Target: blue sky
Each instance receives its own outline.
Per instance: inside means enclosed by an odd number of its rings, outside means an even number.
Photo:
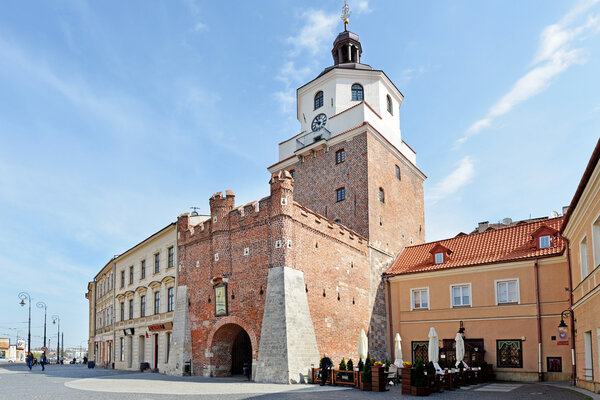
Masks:
[[[23,289],[49,305],[48,313],[61,315],[67,345],[77,346],[87,338],[86,284],[113,255],[124,251],[197,205],[207,213],[209,196],[218,190],[233,189],[239,205],[268,195],[268,166],[277,160],[277,144],[300,131],[295,116],[295,89],[331,64],[330,45],[343,26],[339,18],[342,1],[215,2],[190,0],[162,2],[4,1],[0,23],[0,336],[27,336],[26,311],[19,307],[17,293]],[[349,29],[359,34],[363,48],[362,61],[386,72],[406,97],[400,111],[403,139],[417,152],[418,166],[429,176],[425,184],[427,240],[434,240],[473,230],[478,221],[545,216],[569,203],[600,132],[600,3],[596,1],[362,1],[349,2],[352,13]],[[32,345],[41,344],[43,312],[33,307]]]

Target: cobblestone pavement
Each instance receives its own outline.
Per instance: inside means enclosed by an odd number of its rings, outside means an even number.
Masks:
[[[384,393],[362,392],[358,390],[336,387],[321,387],[317,385],[277,385],[252,383],[241,379],[231,378],[173,377],[157,374],[118,371],[100,368],[92,369],[79,365],[47,366],[44,373],[38,366],[30,373],[24,364],[0,365],[0,399],[84,399],[88,400],[105,399],[167,400],[178,399],[341,399],[346,400],[372,398],[382,399],[415,398],[411,396],[402,396],[397,386]],[[430,398],[455,399],[541,399],[545,400],[558,399],[589,399],[593,397],[556,385],[509,383],[494,383],[475,385],[453,391],[433,394]]]

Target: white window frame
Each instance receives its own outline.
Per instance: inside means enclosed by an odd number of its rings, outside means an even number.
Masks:
[[[591,244],[593,255],[592,260],[593,258],[593,264],[591,270],[593,270],[600,265],[600,212],[593,220],[591,224],[592,239]],[[596,228],[596,222],[598,222],[598,228]],[[588,253],[589,251],[589,244],[588,246]]]
[[[538,238],[538,245],[539,249],[543,249],[550,248],[552,240],[550,235],[543,235]],[[547,238],[548,242],[547,246],[546,246],[542,244],[542,240],[544,239]]]
[[[434,260],[435,264],[443,264],[444,262],[444,256],[443,252],[439,252],[434,254]],[[438,256],[441,256],[441,260],[438,260]]]
[[[495,297],[495,301],[496,305],[507,304],[514,304],[514,302],[499,303],[498,298],[498,283],[516,281],[517,287],[517,300],[516,304],[520,304],[520,283],[519,278],[507,278],[505,279],[499,279],[494,281]]]
[[[418,288],[411,288],[410,291],[410,299],[411,311],[416,310],[429,310],[430,308],[430,296],[429,287],[422,287]],[[428,299],[427,300],[427,307],[422,307],[416,308],[415,306],[415,302],[414,293],[417,291],[426,291]]]
[[[458,284],[454,284],[450,285],[450,303],[452,308],[459,307],[472,307],[472,292],[471,283],[456,283]],[[468,289],[469,300],[469,304],[464,304],[458,305],[454,304],[454,302],[453,289],[456,287],[467,287]],[[461,298],[462,300],[462,295]]]
[[[579,254],[580,258],[579,262],[580,266],[581,280],[582,281],[588,276],[590,272],[589,267],[589,248],[587,240],[587,235],[582,238],[579,244]],[[585,248],[585,255],[583,251],[583,248]],[[585,274],[584,271],[584,265],[585,267]]]

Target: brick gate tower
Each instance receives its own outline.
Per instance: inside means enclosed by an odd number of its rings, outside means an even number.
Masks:
[[[385,73],[361,62],[362,47],[357,34],[345,30],[338,35],[333,44],[333,65],[325,69],[314,79],[297,90],[297,118],[301,126],[300,133],[279,144],[279,161],[267,169],[272,173],[287,169],[295,179],[295,201],[357,232],[368,239],[371,278],[372,314],[369,337],[371,354],[384,360],[386,315],[384,291],[381,276],[398,252],[408,245],[425,242],[423,182],[426,177],[416,166],[416,154],[402,139],[400,127],[399,110],[404,97]]]
[[[256,382],[306,382],[312,364],[318,364],[320,355],[326,351],[337,365],[343,357],[358,362],[357,344],[361,328],[368,332],[370,355],[382,361],[388,358],[387,323],[384,286],[381,277],[395,255],[406,245],[424,242],[423,174],[416,166],[415,153],[401,139],[399,111],[403,96],[384,73],[360,62],[362,47],[357,35],[344,29],[333,42],[333,64],[297,91],[297,115],[302,132],[279,144],[279,161],[270,167],[270,195],[253,203],[238,206],[233,191],[215,193],[210,199],[210,216],[182,214],[177,221],[179,283],[173,321],[173,341],[167,373],[182,374],[189,370],[193,375],[226,376],[248,371]]]

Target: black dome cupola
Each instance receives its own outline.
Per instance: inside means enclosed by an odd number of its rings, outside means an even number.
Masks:
[[[360,63],[360,57],[362,53],[362,49],[358,35],[346,30],[338,35],[333,44],[332,54],[334,62],[334,65],[349,63]]]

